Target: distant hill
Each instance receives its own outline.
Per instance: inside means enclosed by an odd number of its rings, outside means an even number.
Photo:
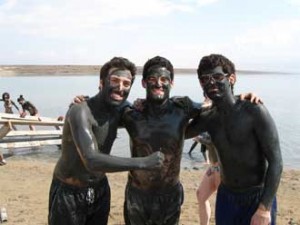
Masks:
[[[0,68],[0,76],[30,76],[57,75],[57,76],[64,75],[99,75],[99,73],[101,66],[93,65],[2,65]],[[281,72],[272,72],[260,71],[242,70],[238,70],[237,73],[240,74],[284,74]],[[196,68],[175,68],[175,73],[177,74],[181,73],[182,74],[196,74]],[[138,74],[142,74],[142,67],[138,67]]]

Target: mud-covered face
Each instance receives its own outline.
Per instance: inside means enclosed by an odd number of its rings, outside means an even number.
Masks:
[[[130,92],[131,86],[133,81],[131,72],[128,70],[123,70],[116,68],[112,68],[109,70],[109,74],[107,77],[104,82],[104,84],[101,89],[102,94],[103,94],[106,101],[108,103],[112,105],[117,106],[121,104],[127,99]]]
[[[221,98],[226,93],[231,91],[231,86],[228,77],[231,75],[224,72],[221,66],[218,66],[214,68],[206,71],[198,78],[203,89],[205,94],[211,99],[214,100],[218,98]]]
[[[9,97],[10,99],[9,95],[4,95],[3,97],[5,98],[2,100],[6,101],[9,101]]]
[[[170,92],[172,85],[171,72],[164,67],[155,67],[149,69],[147,76],[143,81],[143,85],[146,89],[147,97],[148,100],[150,100],[158,102],[163,102],[167,99],[169,98]]]

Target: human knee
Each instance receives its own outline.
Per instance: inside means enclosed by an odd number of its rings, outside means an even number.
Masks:
[[[199,187],[196,192],[196,197],[197,195],[198,202],[204,203],[207,199],[203,193],[203,192],[200,187]]]

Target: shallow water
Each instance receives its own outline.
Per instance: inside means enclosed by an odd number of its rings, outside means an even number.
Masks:
[[[300,98],[300,76],[296,75],[276,74],[277,75],[247,74],[238,75],[235,87],[235,93],[254,92],[263,99],[264,103],[269,110],[277,126],[280,137],[281,148],[285,167],[294,168],[300,168],[300,118],[299,113],[300,109],[300,105],[298,101]],[[43,76],[42,73],[40,77],[0,77],[0,93],[7,91],[11,94],[13,100],[16,100],[21,93],[25,98],[33,103],[39,110],[41,116],[57,117],[65,114],[74,96],[81,94],[90,95],[94,95],[97,91],[99,80],[98,76]],[[180,75],[176,75],[174,87],[172,91],[172,95],[186,95],[196,101],[203,101],[203,95],[197,79],[195,75]],[[28,150],[19,151],[23,154],[17,157],[32,159],[33,158],[49,160],[56,160],[60,153],[56,147],[45,147],[44,149],[36,151]],[[192,160],[187,153],[193,141],[188,139],[185,143],[182,163],[182,167],[186,167],[190,168],[203,166],[203,158],[200,152],[200,144],[193,152]],[[112,154],[120,156],[129,156],[128,136],[125,130],[121,129],[113,147]],[[137,76],[129,98],[130,102],[138,97],[141,98],[145,96],[144,89],[141,88],[141,76]]]

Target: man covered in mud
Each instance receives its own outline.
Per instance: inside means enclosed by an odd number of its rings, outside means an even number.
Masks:
[[[197,72],[199,80],[204,92],[213,101],[213,107],[209,110],[201,114],[193,120],[187,132],[188,137],[192,137],[203,131],[208,131],[217,150],[221,174],[221,183],[218,189],[215,217],[217,225],[267,225],[276,223],[276,197],[275,197],[282,173],[282,159],[277,130],[274,122],[265,106],[262,104],[255,105],[245,101],[241,101],[233,95],[233,87],[236,81],[235,66],[231,61],[222,55],[212,54],[201,59]]]
[[[174,72],[173,67],[169,60],[158,56],[147,61],[143,69],[143,75],[142,84],[146,91],[146,99],[143,103],[142,111],[133,109],[125,113],[122,119],[130,136],[132,157],[141,157],[146,156],[158,150],[164,153],[165,159],[161,169],[153,171],[145,171],[131,170],[129,173],[125,196],[124,211],[125,221],[127,225],[153,225],[157,224],[164,225],[178,224],[179,220],[181,206],[183,202],[183,188],[179,180],[180,166],[184,141],[184,134],[189,120],[199,113],[199,105],[195,105],[190,99],[186,97],[170,99],[170,92],[173,85]]]
[[[163,160],[163,154],[156,150],[154,154],[148,154],[147,157],[125,158],[110,156],[111,147],[116,137],[117,128],[120,124],[120,117],[128,104],[126,101],[136,74],[136,69],[135,65],[125,58],[115,57],[108,62],[101,68],[100,77],[99,93],[85,102],[72,106],[67,113],[63,130],[62,145],[62,153],[56,165],[50,190],[49,203],[49,214],[48,219],[49,225],[107,225],[110,208],[110,187],[105,172],[111,172],[124,171],[132,169],[155,169],[160,167]]]
[[[142,84],[146,91],[146,99],[142,104],[142,110],[133,108],[125,111],[122,117],[122,121],[130,136],[131,157],[142,157],[147,156],[157,151],[161,151],[164,155],[165,159],[163,165],[160,169],[150,171],[132,170],[129,173],[127,186],[126,187],[124,209],[124,218],[127,225],[176,225],[179,221],[181,206],[183,202],[183,189],[179,179],[181,161],[186,128],[189,124],[189,120],[197,116],[200,111],[200,105],[193,102],[187,97],[170,98],[170,92],[173,85],[174,71],[173,66],[170,61],[163,57],[157,56],[147,61],[143,69],[143,75]]]

